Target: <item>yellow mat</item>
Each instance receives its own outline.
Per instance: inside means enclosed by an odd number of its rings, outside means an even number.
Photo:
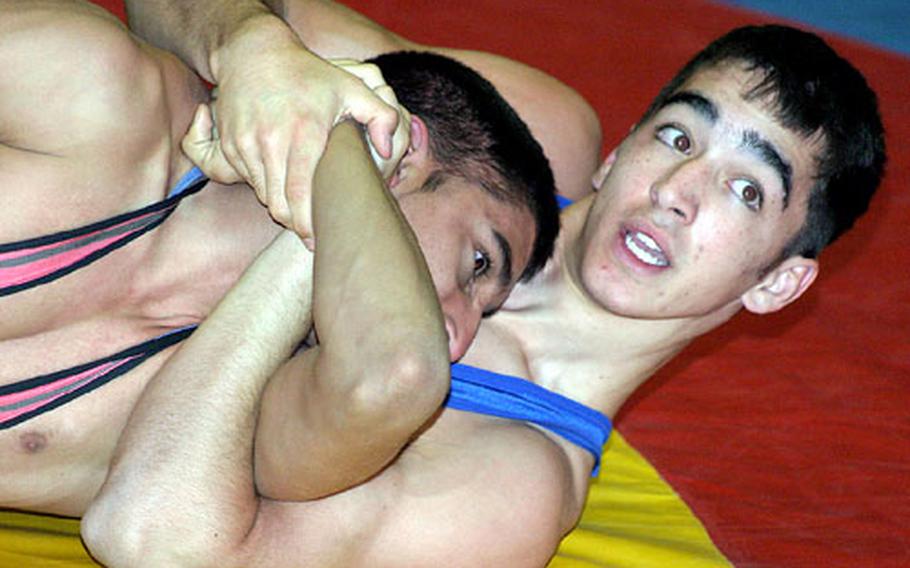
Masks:
[[[549,568],[633,567],[715,568],[731,566],[712,543],[704,529],[688,508],[642,456],[626,443],[618,432],[614,432],[604,458],[600,476],[591,487],[588,503],[578,527],[563,542]],[[0,568],[63,568],[96,566],[80,543],[78,520],[26,514],[0,510]]]
[[[603,567],[639,568],[671,567],[676,568],[704,568],[727,567],[732,566],[714,545],[703,527],[687,506],[657,472],[618,432],[614,431],[605,452],[599,478],[592,484],[585,510],[577,528],[564,539],[548,568],[580,568]]]

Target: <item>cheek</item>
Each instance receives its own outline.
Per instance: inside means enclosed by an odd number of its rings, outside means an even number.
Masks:
[[[444,232],[445,228],[433,227],[433,234],[418,235],[422,251],[437,293],[441,296],[448,294],[459,287],[459,272],[463,263],[460,257],[457,245],[454,239],[448,238]]]

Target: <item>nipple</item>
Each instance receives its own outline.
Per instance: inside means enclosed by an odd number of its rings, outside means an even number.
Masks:
[[[19,443],[24,452],[30,454],[37,454],[44,450],[47,445],[47,438],[45,434],[39,432],[31,431],[23,433],[19,437]]]

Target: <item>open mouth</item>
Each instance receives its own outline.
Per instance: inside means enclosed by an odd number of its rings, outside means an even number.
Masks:
[[[670,264],[668,258],[655,240],[649,235],[640,231],[631,230],[626,232],[624,239],[626,247],[639,261],[650,266],[661,267],[666,267]]]

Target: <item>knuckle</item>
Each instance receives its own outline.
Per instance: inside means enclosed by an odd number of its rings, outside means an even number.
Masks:
[[[382,75],[377,65],[373,63],[362,63],[362,69],[363,73],[373,79],[382,80]]]
[[[232,145],[236,153],[240,156],[248,156],[255,155],[259,144],[258,140],[255,134],[248,132],[244,132],[235,137]]]
[[[285,207],[280,206],[274,207],[269,206],[269,212],[273,219],[280,224],[287,227],[292,225],[292,217],[289,210]]]

